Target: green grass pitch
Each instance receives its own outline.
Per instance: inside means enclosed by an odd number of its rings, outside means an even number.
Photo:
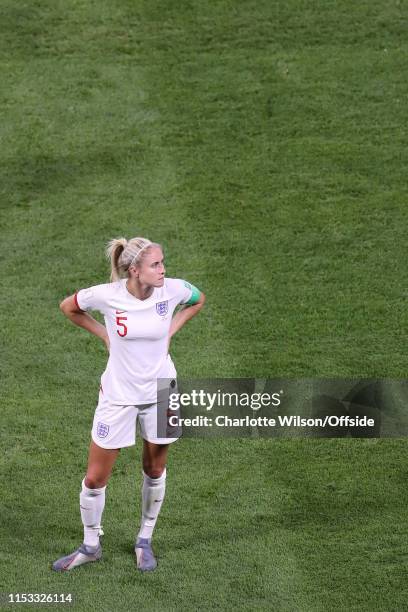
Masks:
[[[162,2],[103,0],[1,0],[0,7],[1,363],[1,592],[73,593],[76,610],[267,610],[295,612],[406,610],[408,559],[406,440],[181,440],[170,451],[167,496],[153,537],[160,568],[150,575],[137,574],[131,549],[140,518],[140,445],[121,454],[107,490],[103,560],[61,576],[50,571],[51,561],[79,545],[82,533],[77,497],[85,468],[91,422],[106,356],[101,342],[63,319],[58,301],[74,291],[109,279],[103,248],[110,237],[144,235],[165,245],[168,275],[187,279],[207,293],[207,308],[174,338],[172,352],[180,377],[407,377],[407,107],[408,81],[407,4],[401,0],[231,0]]]

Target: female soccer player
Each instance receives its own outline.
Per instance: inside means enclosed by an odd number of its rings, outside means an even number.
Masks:
[[[103,554],[98,536],[102,535],[101,520],[105,502],[105,489],[120,449],[135,444],[136,421],[139,420],[143,441],[142,519],[135,546],[137,567],[142,571],[154,570],[158,566],[151,547],[152,535],[164,497],[168,446],[178,438],[158,438],[157,423],[157,379],[173,379],[170,385],[175,386],[176,370],[168,352],[171,337],[190,319],[201,310],[206,297],[197,288],[180,279],[165,278],[164,258],[161,246],[144,238],[137,237],[128,241],[123,238],[110,240],[106,253],[111,262],[111,282],[83,289],[62,301],[60,308],[73,323],[84,328],[102,340],[110,351],[106,369],[102,376],[98,403],[94,417],[87,469],[80,494],[80,509],[84,530],[84,542],[76,551],[54,562],[53,570],[66,571],[88,562],[99,560]],[[87,310],[96,310],[104,314],[105,326],[87,314]],[[173,316],[174,311],[178,304],[186,305]]]

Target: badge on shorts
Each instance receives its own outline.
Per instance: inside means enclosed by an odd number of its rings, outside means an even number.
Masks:
[[[103,438],[104,438],[108,435],[109,431],[109,425],[107,425],[101,422],[98,422],[97,425],[97,433],[98,437]]]
[[[156,312],[161,316],[163,316],[167,314],[168,310],[168,302],[167,300],[165,301],[156,303]]]

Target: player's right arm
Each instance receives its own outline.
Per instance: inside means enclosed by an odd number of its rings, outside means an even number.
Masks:
[[[60,308],[66,317],[72,321],[72,323],[81,327],[103,340],[108,350],[109,350],[109,340],[106,328],[92,317],[86,312],[80,309],[76,299],[76,293],[64,299],[60,304]]]

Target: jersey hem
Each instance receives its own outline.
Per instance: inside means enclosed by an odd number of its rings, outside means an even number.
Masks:
[[[104,393],[104,399],[108,401],[110,404],[118,406],[143,406],[147,407],[149,405],[157,404],[157,398],[151,400],[137,401],[139,402],[130,401],[124,402],[126,401],[117,401],[113,400],[108,396]]]

